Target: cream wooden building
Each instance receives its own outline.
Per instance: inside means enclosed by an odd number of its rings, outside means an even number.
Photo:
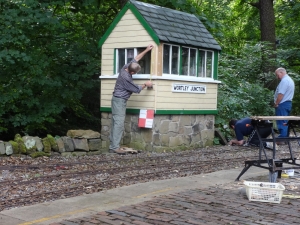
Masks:
[[[214,137],[214,115],[218,112],[217,105],[218,82],[217,78],[218,56],[221,49],[217,42],[207,30],[198,18],[194,15],[146,3],[130,0],[119,13],[98,44],[102,49],[101,72],[101,96],[100,109],[102,113],[102,126],[101,135],[104,143],[103,147],[108,149],[109,139],[111,108],[111,97],[119,70],[124,64],[129,62],[151,42],[155,47],[139,62],[142,68],[139,74],[133,75],[133,79],[136,84],[142,84],[147,80],[151,80],[154,85],[153,89],[145,89],[139,94],[133,94],[127,103],[127,114],[122,144],[141,149],[159,151],[197,147],[211,145]],[[140,109],[151,109],[155,110],[153,129],[139,128],[137,123]]]

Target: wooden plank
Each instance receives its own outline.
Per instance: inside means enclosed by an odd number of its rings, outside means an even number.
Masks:
[[[115,48],[124,48],[123,43],[129,43],[131,48],[134,47],[136,47],[136,45],[135,41],[146,43],[141,46],[142,47],[147,47],[149,43],[152,43],[153,41],[149,35],[137,36],[131,35],[133,36],[122,36],[122,38],[118,37],[114,38],[109,38],[107,42],[106,40],[106,46],[109,46],[109,44],[115,44]]]
[[[156,74],[158,76],[162,76],[163,66],[163,46],[161,43],[157,48],[157,46],[155,47],[156,51],[156,57],[155,54],[150,55],[152,56],[151,61],[153,65],[154,63],[153,67],[152,74]]]
[[[166,103],[161,103],[157,102],[156,105],[156,110],[183,110],[181,109],[188,110],[216,110],[216,105],[215,103],[209,104],[196,104],[182,103],[178,104]]]
[[[298,116],[251,116],[250,118],[254,120],[300,120],[300,117]]]

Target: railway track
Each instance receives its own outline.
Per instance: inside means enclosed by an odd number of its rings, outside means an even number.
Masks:
[[[158,180],[208,173],[220,170],[241,167],[245,166],[243,161],[257,159],[258,152],[257,148],[244,147],[226,147],[211,148],[189,151],[170,153],[141,153],[137,155],[132,155],[122,156],[111,154],[95,156],[67,158],[60,157],[36,159],[26,158],[2,159],[0,169],[1,176],[0,181],[1,192],[0,193],[0,210],[29,205],[92,193],[137,183]],[[279,156],[284,158],[287,153],[282,151]]]

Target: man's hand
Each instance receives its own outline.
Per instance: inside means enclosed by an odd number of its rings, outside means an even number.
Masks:
[[[146,81],[145,84],[146,86],[151,88],[153,85],[151,81]]]
[[[149,44],[146,49],[148,51],[152,50],[154,46],[151,44]]]
[[[149,51],[153,49],[154,45],[153,44],[149,44],[145,50],[135,57],[135,60],[138,61]]]

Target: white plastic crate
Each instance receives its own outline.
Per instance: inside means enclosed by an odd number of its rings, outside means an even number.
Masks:
[[[244,183],[246,187],[246,193],[249,200],[250,201],[259,201],[263,202],[280,203],[285,188],[282,184],[278,183],[258,182],[244,181]]]

